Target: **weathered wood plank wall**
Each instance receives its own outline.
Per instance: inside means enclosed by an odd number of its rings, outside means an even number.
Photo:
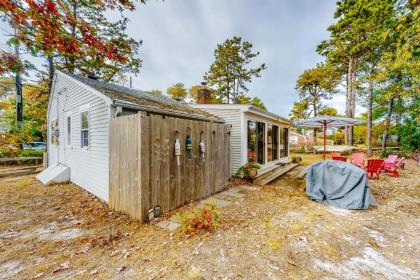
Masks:
[[[191,201],[206,197],[223,189],[227,184],[230,177],[230,125],[177,118],[141,112],[137,114],[112,119],[110,131],[110,207],[117,210],[127,213],[132,217],[142,221],[146,219],[148,209],[160,205],[162,213],[175,209]],[[186,147],[186,138],[189,133],[192,137],[193,142],[192,159],[188,158]],[[180,166],[177,165],[174,148],[176,137],[181,142]],[[204,159],[200,153],[199,148],[200,138],[204,140],[206,151]]]

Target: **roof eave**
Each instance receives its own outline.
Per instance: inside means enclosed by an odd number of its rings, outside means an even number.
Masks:
[[[224,119],[213,117],[208,117],[202,116],[198,114],[185,112],[176,110],[168,109],[157,108],[148,106],[144,106],[131,102],[123,100],[117,99],[113,99],[113,104],[116,106],[120,106],[124,108],[131,109],[153,113],[171,116],[179,117],[189,119],[212,122],[221,123],[225,123]]]

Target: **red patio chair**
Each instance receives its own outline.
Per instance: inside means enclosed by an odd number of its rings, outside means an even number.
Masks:
[[[395,165],[396,165],[397,160],[398,156],[396,155],[389,155],[387,159],[385,160],[383,165],[382,168],[383,170],[387,170],[391,172],[393,172],[389,170],[393,170],[397,168]]]
[[[333,160],[347,162],[347,158],[342,156],[333,156],[332,158]]]
[[[397,155],[389,155],[387,159],[384,161],[384,165],[389,164],[389,163],[394,164],[396,161],[398,157]]]
[[[397,166],[394,162],[394,164],[388,164],[385,166],[384,164],[382,168],[386,173],[391,173],[395,176],[393,177],[399,177],[399,175],[397,170]]]
[[[341,155],[342,154],[337,152],[334,152],[330,153],[330,158],[336,157],[340,157]]]
[[[365,160],[365,155],[362,153],[354,153],[353,155],[352,153],[351,163],[359,167],[364,168]]]
[[[384,171],[388,173],[392,173],[394,176],[395,177],[399,177],[399,173],[398,173],[397,169],[400,168],[404,169],[404,163],[405,157],[400,158],[402,159],[397,160],[394,162],[387,162],[385,161],[382,168],[383,168]]]
[[[398,168],[404,169],[405,165],[405,157],[404,157],[400,158],[400,159],[396,161],[396,164]]]
[[[380,174],[382,170],[382,166],[384,162],[384,160],[378,159],[368,159],[367,162],[367,166],[364,168],[369,178],[375,179],[374,178],[374,173],[376,176],[378,180],[379,178],[379,174]]]

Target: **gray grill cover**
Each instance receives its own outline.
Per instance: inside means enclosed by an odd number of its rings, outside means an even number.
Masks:
[[[308,167],[306,178],[306,191],[309,198],[313,200],[340,208],[349,209],[367,209],[370,204],[372,198],[369,189],[367,177],[363,169],[348,163],[337,161],[328,160],[315,163]]]

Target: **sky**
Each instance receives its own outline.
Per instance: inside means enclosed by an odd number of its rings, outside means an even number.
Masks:
[[[306,69],[313,67],[324,59],[314,51],[316,47],[322,40],[328,39],[327,27],[334,22],[333,16],[336,0],[257,0],[151,0],[145,5],[138,3],[136,11],[124,13],[129,17],[128,36],[144,41],[140,51],[142,66],[139,76],[133,76],[133,87],[143,90],[159,89],[165,92],[168,87],[176,83],[184,83],[186,87],[202,83],[202,76],[209,68],[214,59],[214,50],[218,44],[234,36],[239,36],[253,44],[254,50],[261,53],[254,61],[255,65],[266,64],[268,68],[262,72],[262,77],[253,79],[252,83],[248,85],[249,90],[248,95],[260,97],[271,112],[284,116],[288,116],[294,101],[298,100],[295,83],[300,74]],[[334,107],[343,114],[346,100],[343,95],[338,95],[325,104]],[[109,14],[110,20],[117,19],[117,15]]]

